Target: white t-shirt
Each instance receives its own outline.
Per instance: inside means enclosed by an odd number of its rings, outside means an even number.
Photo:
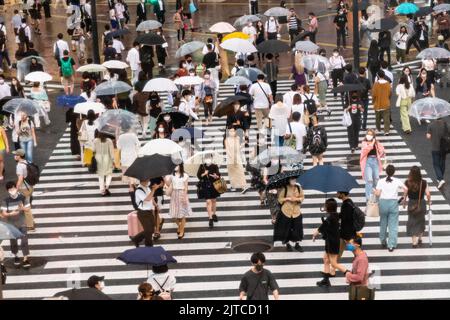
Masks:
[[[140,58],[139,51],[135,48],[133,48],[128,51],[128,52],[126,60],[129,63],[131,70],[139,70],[140,64]]]
[[[257,82],[250,87],[249,94],[254,97],[254,102],[253,104],[255,109],[265,109],[270,107],[269,103],[268,98],[272,93],[272,91],[270,85],[264,82]]]
[[[149,187],[144,187],[143,185],[139,185],[135,192],[135,200],[137,205],[140,210],[154,210],[154,208],[153,201],[144,201],[145,198],[149,195],[151,191]],[[143,189],[144,191],[140,190]]]
[[[56,46],[57,46],[59,51],[59,55],[61,58],[65,55],[63,53],[66,49],[69,53],[70,51],[70,50],[69,46],[67,42],[61,39],[59,41],[58,39],[54,45],[54,50],[53,48],[54,53],[56,50]]]
[[[296,139],[296,150],[300,152],[303,148],[303,139],[307,134],[306,127],[303,123],[294,121],[290,123],[290,128],[288,123],[286,130],[286,134],[291,134],[295,135]]]
[[[130,133],[125,133],[119,136],[117,143],[117,147],[120,151],[121,157],[121,165],[125,167],[129,167],[134,161],[137,157],[139,148],[140,148],[140,143],[138,138],[135,133],[128,132]]]
[[[174,190],[184,190],[185,188],[185,182],[187,182],[189,178],[189,177],[185,172],[183,177],[179,177],[178,175],[173,175],[169,176],[169,178],[172,184]]]
[[[281,106],[277,104],[275,104],[270,108],[269,118],[273,120],[274,134],[277,136],[283,136],[285,135],[284,128],[286,128],[290,114],[290,108],[287,106],[283,104]]]
[[[159,274],[151,273],[147,281],[152,287],[155,291],[173,291],[175,288],[176,282],[176,278],[168,271],[169,272]],[[163,288],[160,287],[162,286]]]
[[[398,179],[393,177],[391,182],[386,182],[386,178],[379,180],[377,184],[376,189],[381,191],[380,199],[391,200],[397,200],[398,198],[398,194],[401,189],[406,189],[406,187],[402,181]]]
[[[125,51],[125,48],[122,42],[116,39],[113,40],[113,45],[112,45],[114,49],[115,49],[118,54],[120,54],[124,49]]]
[[[274,33],[278,32],[278,28],[279,24],[278,24],[277,20],[275,20],[271,21],[270,19],[266,22],[265,27],[266,31],[269,33]]]

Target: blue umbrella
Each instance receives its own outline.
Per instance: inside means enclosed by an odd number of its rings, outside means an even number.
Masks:
[[[0,222],[0,240],[4,240],[17,239],[22,237],[23,235],[16,227],[10,224],[2,222]]]
[[[395,9],[395,13],[400,15],[404,15],[415,14],[419,9],[415,4],[407,2],[401,4]]]
[[[169,263],[175,263],[177,262],[171,254],[165,251],[163,247],[157,246],[159,247],[141,247],[124,251],[117,259],[122,261],[127,264],[135,264],[156,266],[160,266],[165,265]]]
[[[61,95],[63,96],[58,96],[56,100],[57,105],[61,107],[68,107],[73,108],[76,104],[84,102],[86,102],[86,101],[83,97],[74,95]]]
[[[326,165],[321,166],[317,166],[309,170],[298,178],[298,182],[301,184],[304,189],[310,189],[320,191],[324,193],[336,192],[338,191],[349,192],[350,190],[359,186],[355,178],[349,174],[346,170],[338,166]]]

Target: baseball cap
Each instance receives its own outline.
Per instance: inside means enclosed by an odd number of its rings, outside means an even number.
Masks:
[[[104,281],[105,276],[101,276],[93,275],[87,281],[88,287],[93,288],[99,283],[99,282]]]
[[[15,155],[17,155],[23,157],[25,156],[25,151],[22,149],[16,149],[18,150],[11,152]]]

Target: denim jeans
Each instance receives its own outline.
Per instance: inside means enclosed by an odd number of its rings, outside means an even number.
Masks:
[[[284,136],[280,136],[274,135],[273,137],[275,146],[282,147],[284,144]]]
[[[432,151],[432,155],[433,167],[438,181],[440,181],[444,179],[445,170],[446,154],[443,154],[439,151]]]
[[[366,163],[365,170],[364,178],[366,183],[365,188],[366,199],[369,200],[372,193],[373,188],[377,186],[376,185],[379,179],[379,166],[377,157],[371,157],[369,156]]]
[[[25,158],[27,162],[33,162],[33,140],[28,140],[30,141],[20,141],[20,146],[25,152]]]
[[[382,244],[387,242],[388,248],[396,248],[397,244],[398,232],[399,216],[399,212],[398,203],[396,199],[380,199],[379,203],[380,219],[380,230],[379,237]],[[389,236],[387,236],[387,229],[389,229]],[[389,239],[386,241],[387,237]]]

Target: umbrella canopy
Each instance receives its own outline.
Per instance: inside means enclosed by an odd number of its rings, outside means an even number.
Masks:
[[[405,23],[401,23],[399,24],[391,30],[391,34],[393,34],[393,35],[400,31],[401,28],[404,27],[406,28],[408,35],[408,39],[414,35],[414,29],[409,25]]]
[[[273,160],[277,159],[283,162],[287,165],[295,164],[299,163],[303,160],[303,156],[301,155],[295,150],[290,147],[281,147],[270,147],[264,150],[258,155],[256,163],[251,165],[257,167],[262,167],[268,164]]]
[[[23,58],[17,62],[17,68],[21,70],[25,70],[25,74],[29,72],[30,64],[31,66],[31,61],[32,59],[36,59],[38,63],[42,64],[46,64],[46,63],[45,59],[39,56],[31,56]]]
[[[126,63],[119,60],[108,60],[103,63],[102,66],[108,69],[125,69],[129,67]]]
[[[18,229],[14,226],[10,224],[6,223],[0,221],[0,241],[3,240],[8,240],[21,238],[23,235],[20,231],[19,229]]]
[[[304,31],[302,32],[291,40],[291,42],[290,46],[293,48],[294,48],[297,42],[301,41],[305,41],[305,38],[312,35],[312,33],[308,31]]]
[[[72,108],[76,105],[80,103],[82,103],[86,101],[83,97],[74,95],[61,95],[63,96],[58,96],[56,100],[57,105],[61,107],[68,107]]]
[[[90,111],[88,110],[92,110],[97,114],[101,114],[106,111],[105,107],[102,103],[94,102],[83,102],[81,103],[77,103],[74,108],[74,113],[76,113],[86,115]]]
[[[262,21],[261,16],[257,15],[245,15],[240,17],[233,23],[234,27],[238,27],[246,25],[250,22],[255,23],[253,22]]]
[[[104,66],[99,64],[88,64],[78,68],[76,71],[80,73],[87,72],[93,73],[98,72],[106,72],[107,70],[108,69]]]
[[[9,116],[9,113],[8,112],[4,112],[3,110],[3,106],[9,101],[16,98],[16,97],[7,96],[0,99],[0,111],[1,109],[0,114],[2,114],[8,116]]]
[[[449,116],[450,114],[450,103],[440,98],[436,98],[428,97],[429,98],[424,98],[416,100],[411,106],[409,113],[409,115],[415,118],[420,122],[422,120],[433,120]]]
[[[420,9],[415,4],[407,2],[401,4],[395,9],[395,13],[401,15],[405,15],[414,14]]]
[[[164,116],[169,115],[171,119],[174,128],[180,128],[186,125],[187,121],[189,120],[189,116],[183,113],[173,111],[175,112],[171,112],[161,113],[160,114],[157,119],[157,123],[162,122],[164,122]]]
[[[251,82],[248,78],[241,76],[234,76],[232,77],[227,79],[224,84],[227,85],[239,86],[240,85],[246,85],[248,86],[252,84],[252,80]]]
[[[348,192],[354,188],[360,187],[354,177],[349,174],[346,170],[341,167],[329,165],[320,165],[308,170],[304,174],[299,177],[298,181],[304,189],[308,189],[320,191],[326,193],[342,191],[343,192]]]
[[[136,127],[138,123],[136,115],[128,111],[120,109],[113,109],[105,111],[98,119],[98,129],[99,131],[109,135],[116,136],[119,134],[127,132]]]
[[[391,18],[384,18],[375,21],[371,24],[368,27],[369,31],[373,32],[388,31],[392,29],[398,25],[398,23],[395,19]]]
[[[111,40],[116,37],[120,37],[130,33],[129,29],[125,28],[121,28],[123,29],[118,29],[114,31],[109,32],[105,37],[105,40]]]
[[[180,137],[183,137],[184,142],[185,141],[190,140],[193,145],[197,139],[199,139],[203,138],[204,134],[205,131],[195,127],[181,127],[177,129],[171,134],[171,140],[175,141],[175,142],[179,141]]]
[[[225,41],[220,44],[221,47],[226,50],[238,53],[252,53],[257,52],[257,48],[251,43],[247,40],[237,38],[233,38]]]
[[[234,32],[229,34],[224,37],[223,36],[222,42],[223,42],[230,39],[234,39],[236,38],[246,40],[250,39],[250,36],[248,34],[241,32]]]
[[[201,49],[205,46],[205,43],[200,41],[191,41],[181,46],[176,52],[175,56],[176,58],[180,58],[193,53]]]
[[[69,299],[70,300],[112,300],[111,298],[101,291],[95,288],[82,288],[78,289],[72,289],[60,292],[55,294],[54,297],[65,297]]]
[[[122,253],[117,259],[122,261],[127,264],[133,264],[155,266],[161,266],[166,265],[170,263],[177,263],[176,259],[168,252],[164,250],[165,249],[160,246],[156,247],[143,247],[132,249],[127,250]]]
[[[439,48],[435,47],[433,48],[429,48],[425,49],[418,54],[416,58],[423,59],[446,59],[450,58],[450,51],[447,50],[443,48]]]
[[[263,53],[284,53],[289,51],[290,50],[290,46],[286,43],[280,40],[266,40],[257,45],[257,48],[258,52]]]
[[[302,170],[294,170],[292,171],[288,171],[277,174],[274,175],[269,178],[268,183],[265,188],[269,190],[272,189],[277,189],[286,186],[291,178],[297,178],[302,175],[304,171]]]
[[[302,63],[307,70],[314,70],[318,71],[318,70],[322,71],[323,74],[329,69],[330,65],[329,61],[327,58],[320,55],[312,54],[314,55],[306,55],[302,56]],[[320,70],[320,64],[322,63],[325,70]]]
[[[318,50],[320,48],[316,44],[308,40],[304,41],[300,41],[296,42],[295,47],[296,50],[304,52],[314,52]]]
[[[362,85],[360,84],[343,84],[345,85],[341,85],[334,88],[332,90],[333,93],[341,93],[348,92],[359,91],[364,89]]]
[[[148,180],[154,178],[161,177],[167,175],[172,174],[177,164],[174,163],[171,156],[166,156],[158,154],[152,154],[154,155],[140,157],[136,158],[136,159],[127,170],[124,175],[128,177],[132,177],[142,181],[143,180]]]
[[[223,34],[226,33],[230,33],[236,31],[236,29],[230,24],[226,22],[218,22],[209,28],[209,31],[215,33],[219,33]]]
[[[215,109],[213,115],[219,117],[221,117],[227,115],[232,115],[234,112],[234,103],[242,100],[246,100],[248,98],[241,96],[230,96],[221,102]]]
[[[178,87],[176,85],[172,80],[164,78],[155,78],[150,80],[146,83],[146,84],[143,89],[143,92],[171,92],[178,91]]]
[[[34,82],[45,82],[50,81],[54,78],[49,74],[45,72],[37,71],[35,72],[28,73],[25,77],[26,82],[27,81]]]
[[[140,148],[139,153],[138,151],[139,156],[149,156],[155,154],[165,155],[170,156],[177,153],[182,152],[182,147],[173,141],[169,139],[155,139],[148,142],[142,147]]]
[[[174,83],[177,85],[186,86],[193,86],[202,84],[204,81],[204,79],[198,76],[185,76],[175,79]]]
[[[16,98],[6,102],[3,106],[3,111],[11,113],[16,114],[20,112],[24,112],[29,116],[31,116],[37,113],[39,113],[40,108],[41,108],[37,101],[29,99],[23,98]]]
[[[197,176],[197,173],[200,166],[205,163],[205,158],[210,157],[212,157],[212,163],[219,165],[224,164],[224,158],[216,151],[211,150],[209,151],[205,151],[196,153],[196,154],[185,161],[184,166],[184,171],[189,175],[195,177]]]
[[[268,9],[264,14],[265,16],[272,17],[285,17],[289,15],[289,10],[285,8],[281,7],[275,7]]]
[[[117,94],[131,91],[132,87],[128,84],[124,82],[120,81],[109,81],[99,84],[94,90],[97,96],[117,95]]]
[[[421,17],[426,16],[432,13],[433,13],[433,8],[429,6],[424,6],[426,7],[420,7],[418,11],[415,14],[416,17]]]
[[[166,41],[161,36],[154,33],[148,33],[144,34],[141,34],[134,40],[143,45],[153,46],[165,44]]]
[[[433,7],[433,10],[436,12],[441,12],[450,11],[450,4],[446,3],[442,3],[444,4],[440,4]]]
[[[236,76],[241,76],[246,78],[253,82],[257,81],[257,79],[258,75],[263,74],[265,75],[260,69],[256,68],[241,68],[236,74]]]
[[[142,22],[137,26],[136,30],[137,32],[141,32],[155,30],[156,30],[163,26],[162,25],[159,21],[153,20],[147,20]]]

